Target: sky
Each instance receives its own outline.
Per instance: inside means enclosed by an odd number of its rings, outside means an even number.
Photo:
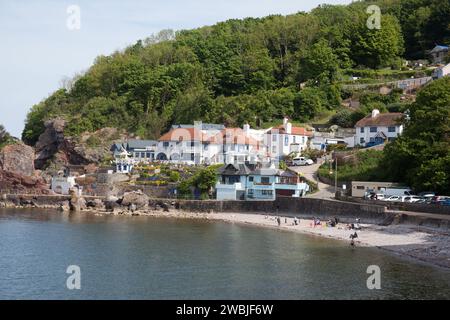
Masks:
[[[154,0],[143,1],[135,0],[69,0],[0,0],[0,37],[2,44],[0,51],[0,121],[12,135],[20,137],[23,129],[26,115],[30,108],[44,99],[60,87],[63,78],[70,77],[89,68],[97,55],[108,55],[164,29],[178,30],[195,28],[234,18],[261,17],[271,14],[291,14],[300,11],[308,11],[322,3],[337,4],[351,3],[350,0],[171,0],[158,1]],[[68,10],[75,5],[79,10],[79,26],[76,21],[77,12]]]

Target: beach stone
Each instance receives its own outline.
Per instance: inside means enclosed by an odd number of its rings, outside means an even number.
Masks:
[[[104,203],[99,199],[93,199],[95,200],[91,200],[87,201],[86,206],[90,208],[100,209],[104,208]]]
[[[59,210],[62,211],[69,211],[70,209],[70,202],[68,201],[64,201],[60,203],[59,206]]]
[[[149,202],[149,197],[145,194],[139,191],[132,191],[134,192],[129,192],[125,193],[122,199],[121,204],[122,206],[129,207],[129,206],[134,204],[136,207],[136,209],[139,209],[147,207]]]

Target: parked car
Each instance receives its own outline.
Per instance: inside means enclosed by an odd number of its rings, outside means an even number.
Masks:
[[[301,166],[310,165],[314,164],[314,161],[310,159],[308,159],[304,157],[297,157],[293,159],[292,162],[294,166]]]
[[[402,196],[398,196],[394,195],[395,196],[390,196],[382,200],[385,200],[383,201],[397,202],[401,202],[402,200]]]
[[[429,192],[422,192],[418,194],[419,197],[426,198],[431,198],[435,196],[436,196],[435,192],[427,191]]]
[[[435,204],[439,204],[444,201],[448,199],[448,197],[442,196],[434,196],[433,198],[432,196],[430,203]]]
[[[405,196],[403,197],[402,198],[402,202],[416,203],[422,200],[424,198],[417,196]]]
[[[450,206],[450,198],[448,198],[445,200],[440,202],[440,205],[446,206]]]
[[[385,198],[384,194],[381,193],[369,192],[365,195],[365,199],[368,200],[384,200]]]

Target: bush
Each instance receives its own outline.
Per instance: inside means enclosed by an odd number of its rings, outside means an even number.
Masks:
[[[180,180],[180,176],[179,172],[175,171],[171,171],[169,175],[169,178],[171,182],[178,182]]]
[[[387,181],[384,168],[383,167],[383,152],[376,150],[364,150],[355,154],[355,161],[338,165],[337,176],[338,174],[338,180],[342,182],[351,181]],[[330,172],[330,163],[324,163],[319,169],[319,175],[333,180],[335,176],[334,167],[333,163],[331,173]]]
[[[339,111],[334,115],[333,115],[329,122],[329,123],[333,125],[337,125],[344,128],[350,128],[354,126],[354,123],[352,119],[352,112],[347,109],[343,109]]]

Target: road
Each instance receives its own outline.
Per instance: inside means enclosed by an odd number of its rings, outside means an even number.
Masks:
[[[334,199],[335,193],[334,187],[323,183],[319,181],[317,176],[317,172],[322,162],[308,166],[297,166],[289,167],[289,169],[301,174],[307,179],[318,184],[319,191],[313,194],[309,194],[305,197],[324,199],[330,199],[330,198]]]

